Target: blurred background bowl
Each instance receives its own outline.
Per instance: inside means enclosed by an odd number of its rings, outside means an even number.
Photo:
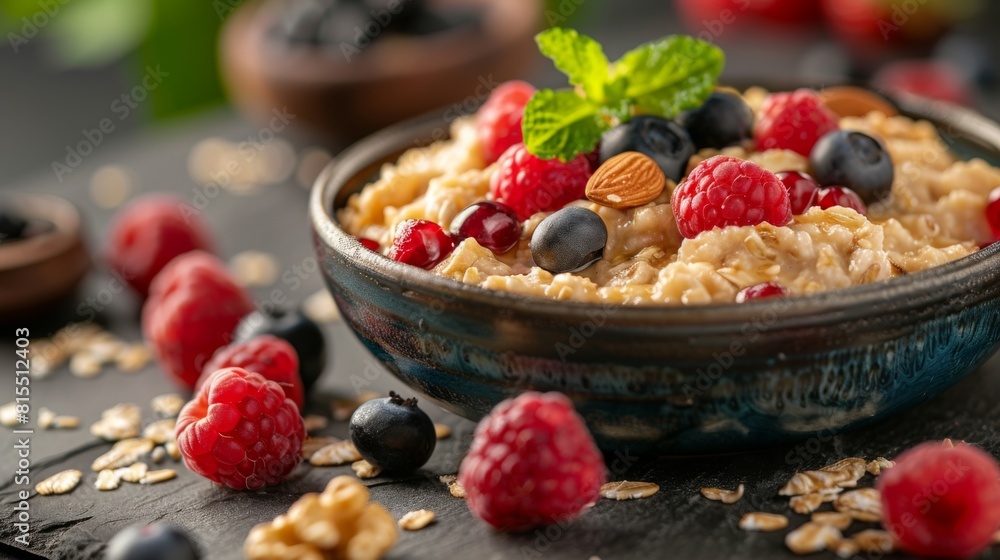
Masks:
[[[321,48],[315,46],[282,44],[272,32],[278,24],[280,3],[250,3],[238,9],[229,19],[222,32],[220,51],[222,74],[231,100],[251,121],[267,123],[275,109],[286,108],[300,124],[335,144],[352,141],[395,122],[441,107],[457,104],[459,113],[482,102],[494,87],[505,80],[530,74],[529,67],[540,58],[532,37],[542,28],[540,0],[438,0],[429,4],[443,9],[479,11],[481,20],[477,26],[457,28],[430,35],[400,35],[374,39],[366,46],[360,40],[345,52],[339,44]]]
[[[475,421],[501,400],[526,390],[559,391],[571,397],[602,449],[626,449],[632,453],[696,453],[736,451],[775,445],[872,423],[934,396],[977,367],[996,351],[1000,338],[1000,243],[944,266],[882,282],[805,297],[736,304],[639,307],[561,302],[488,290],[460,283],[388,259],[365,248],[339,227],[333,213],[377,175],[379,167],[446,126],[438,112],[426,119],[386,129],[346,150],[324,170],[314,186],[310,204],[314,243],[327,284],[344,318],[365,346],[401,380],[447,409]],[[946,127],[960,152],[1000,162],[1000,126],[966,109],[909,97],[901,108],[904,113]]]

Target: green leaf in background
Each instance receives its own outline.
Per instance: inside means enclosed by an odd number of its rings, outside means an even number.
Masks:
[[[559,158],[565,161],[580,153],[589,152],[607,126],[600,113],[600,106],[578,95],[570,90],[538,90],[525,108],[522,126],[524,134],[524,142],[529,151],[537,157],[545,159]]]
[[[151,0],[75,0],[62,6],[59,13],[53,17],[46,31],[57,67],[99,66],[118,60],[141,44],[150,28],[153,13]]]
[[[604,85],[609,81],[610,64],[600,44],[595,40],[572,29],[560,28],[554,28],[541,32],[536,37],[536,41],[542,54],[554,61],[555,67],[568,76],[570,84],[580,86],[588,98],[598,103],[604,103],[605,99]]]
[[[625,96],[634,101],[637,112],[654,114],[670,119],[680,111],[699,107],[711,93],[724,65],[725,57],[721,49],[709,43],[687,36],[677,35],[643,45],[625,54],[615,64],[615,75],[627,80]]]

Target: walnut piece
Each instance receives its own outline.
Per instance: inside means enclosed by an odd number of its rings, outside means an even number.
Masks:
[[[369,503],[369,490],[354,478],[347,476],[334,477],[321,494],[307,493],[295,502],[286,514],[276,517],[272,522],[259,525],[251,530],[244,544],[244,553],[248,560],[370,559],[380,558],[394,546],[397,538],[396,522],[386,509],[379,504]]]

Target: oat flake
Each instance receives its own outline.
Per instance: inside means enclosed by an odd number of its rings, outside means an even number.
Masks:
[[[79,483],[82,478],[82,472],[78,470],[73,469],[60,472],[41,481],[35,487],[36,491],[41,495],[56,495],[68,493],[74,489]]]
[[[748,531],[754,531],[769,532],[781,530],[788,526],[789,521],[786,516],[778,514],[759,512],[752,512],[743,515],[740,520],[738,526],[742,529]]]
[[[636,499],[645,498],[653,495],[659,491],[659,487],[656,483],[645,482],[623,481],[616,481],[614,482],[609,482],[601,486],[600,491],[601,496],[608,499],[620,500]]]
[[[398,522],[399,527],[405,530],[414,531],[422,529],[431,523],[435,520],[435,515],[433,511],[423,509],[409,512],[402,517]]]
[[[361,460],[361,456],[351,440],[344,440],[326,446],[318,450],[309,458],[309,462],[313,465],[318,466],[337,466]]]
[[[715,501],[719,501],[726,504],[731,504],[740,500],[744,493],[744,485],[740,484],[735,490],[730,491],[717,488],[701,488],[701,494],[706,498]]]

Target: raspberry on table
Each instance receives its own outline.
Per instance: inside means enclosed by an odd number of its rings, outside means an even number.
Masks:
[[[786,225],[791,219],[790,200],[785,186],[774,174],[754,163],[733,157],[720,155],[709,158],[698,164],[672,194],[672,208],[680,233],[686,238],[692,238],[703,232],[717,227],[734,226],[754,226],[764,222],[777,226]]]
[[[929,442],[907,451],[898,458],[894,467],[881,474],[876,483],[881,494],[884,526],[895,537],[901,548],[911,553],[923,556],[947,558],[965,558],[974,556],[989,546],[1000,525],[1000,467],[993,457],[976,447],[965,444],[949,447],[939,442]]]
[[[567,162],[562,162],[557,159],[545,160],[532,155],[523,144],[519,143],[509,148],[498,160],[498,168],[491,180],[491,193],[494,199],[512,208],[521,220],[526,220],[536,213],[559,210],[570,202],[584,198],[587,181],[592,173],[590,163],[584,153]]]
[[[239,490],[254,490],[281,482],[299,463],[302,443],[305,437],[304,424],[294,403],[286,397],[280,385],[258,374],[239,368],[228,368],[215,373],[209,382],[182,410],[177,420],[176,433],[177,444],[186,465],[194,472],[218,483]]]
[[[142,311],[142,323],[144,336],[153,349],[164,371],[179,384],[189,389],[193,388],[204,367],[216,350],[230,342],[234,328],[245,315],[253,310],[253,302],[246,290],[232,279],[224,264],[208,253],[196,251],[178,256],[164,268],[154,281]]]
[[[824,102],[814,91],[807,89],[800,89],[795,91],[770,94],[764,101],[758,115],[758,119],[754,129],[754,136],[757,150],[762,151],[770,149],[787,149],[808,157],[815,143],[825,134],[837,129],[840,125],[837,116],[825,106]]]
[[[577,414],[568,398],[561,394],[529,392],[500,403],[477,426],[471,449],[460,466],[459,479],[465,490],[468,504],[473,513],[494,527],[506,530],[523,530],[571,519],[580,514],[588,504],[598,499],[600,487],[606,480],[607,473],[603,459],[581,417]]]
[[[152,279],[172,260],[179,255],[195,250],[213,252],[214,244],[210,228],[199,212],[178,198],[162,195],[148,195],[136,199],[118,213],[110,227],[108,235],[107,258],[110,268],[143,297],[147,296]]]
[[[226,368],[239,367],[259,374],[282,387],[286,397],[292,400],[301,412],[304,405],[304,392],[303,383],[299,373],[299,361],[295,349],[285,340],[269,335],[261,335],[244,342],[232,344],[218,349],[206,365],[195,387],[196,392],[217,372]]]
[[[524,109],[535,92],[535,88],[526,82],[514,80],[500,85],[491,94],[487,100],[477,112],[477,133],[486,164],[494,163],[510,146],[523,142],[522,123]]]

